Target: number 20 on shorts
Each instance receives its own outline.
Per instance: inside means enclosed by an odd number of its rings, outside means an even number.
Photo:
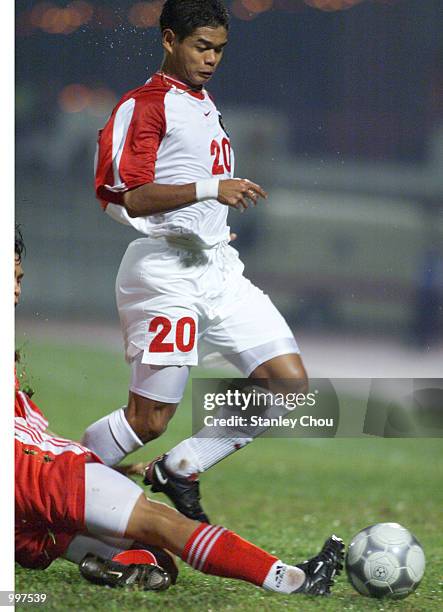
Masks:
[[[166,342],[165,340],[173,328],[173,324],[167,317],[161,316],[157,316],[152,319],[149,324],[149,332],[155,334],[149,346],[149,353],[163,353],[174,352],[175,346],[178,351],[186,353],[194,349],[196,333],[196,325],[193,317],[182,317],[175,322],[175,342]]]

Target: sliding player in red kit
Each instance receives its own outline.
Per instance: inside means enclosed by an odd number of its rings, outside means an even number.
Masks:
[[[277,557],[266,552],[225,528],[197,522],[188,518],[166,505],[148,500],[137,484],[116,471],[102,464],[99,458],[87,448],[74,441],[56,436],[47,430],[48,421],[26,392],[21,391],[16,377],[15,406],[15,441],[16,561],[26,568],[43,569],[59,556],[79,564],[83,576],[92,582],[113,586],[137,585],[150,590],[164,590],[171,582],[171,574],[156,564],[156,558],[152,557],[153,563],[133,563],[135,553],[146,559],[146,550],[128,551],[132,548],[153,547],[170,550],[195,569],[208,574],[239,579],[275,592],[328,595],[335,575],[342,569],[343,542],[335,536],[329,538],[317,556],[296,566],[285,564]],[[15,305],[19,300],[23,275],[22,261],[24,246],[20,231],[16,229],[15,250]],[[165,551],[161,550],[158,558],[171,559]]]
[[[243,265],[236,250],[229,245],[228,208],[245,209],[267,195],[260,186],[248,180],[235,178],[232,143],[215,103],[204,87],[217,69],[228,40],[228,15],[221,0],[166,0],[160,20],[164,58],[163,67],[142,86],[127,93],[117,105],[98,139],[95,182],[97,195],[107,213],[117,221],[135,227],[143,236],[130,244],[122,260],[116,283],[117,302],[131,375],[128,405],[100,419],[86,430],[82,441],[99,455],[106,465],[116,465],[127,455],[163,433],[183,395],[190,370],[205,353],[220,352],[246,376],[254,380],[278,380],[282,391],[307,392],[307,377],[294,335],[268,296],[243,276]],[[248,428],[232,431],[232,435],[215,437],[203,428],[196,436],[183,441],[147,468],[145,482],[168,495],[178,509],[188,517],[203,521],[209,520],[200,503],[198,475],[252,441],[261,432]]]

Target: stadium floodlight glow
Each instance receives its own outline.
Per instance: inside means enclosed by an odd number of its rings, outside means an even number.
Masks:
[[[325,11],[334,11],[345,10],[350,8],[364,1],[362,0],[304,0],[305,4],[313,8]]]
[[[67,8],[71,13],[71,15],[75,14],[80,26],[88,23],[91,19],[94,13],[94,9],[92,5],[84,0],[75,0],[69,4]]]
[[[288,12],[298,12],[305,8],[303,4],[302,0],[274,0],[274,6],[276,10],[280,10]]]
[[[63,88],[59,94],[58,99],[60,105],[63,111],[69,113],[77,113],[85,110],[91,101],[91,93],[89,88],[82,84],[70,84]]]
[[[128,16],[128,20],[132,25],[141,28],[157,27],[162,8],[162,2],[155,1],[157,2],[139,2],[133,5],[129,11]]]
[[[90,103],[87,109],[90,114],[99,117],[108,115],[117,101],[116,94],[112,90],[105,87],[99,87],[90,91]]]
[[[89,22],[93,15],[94,10],[90,4],[82,0],[74,0],[65,8],[61,8],[47,2],[43,2],[39,3],[30,11],[29,18],[30,23],[34,28],[38,28],[50,34],[69,34],[75,31],[81,26]]]
[[[52,3],[46,2],[40,2],[34,6],[30,12],[30,23],[36,28],[42,28],[42,21],[43,17],[48,10],[55,7]]]
[[[265,12],[273,8],[273,0],[242,0],[242,4],[244,5],[247,10],[253,13],[260,13]]]
[[[94,116],[101,117],[110,113],[117,100],[116,95],[111,89],[104,87],[90,88],[83,84],[79,83],[74,83],[66,86],[59,92],[58,99],[59,104],[62,110],[67,113],[79,113],[85,111]]]
[[[231,6],[231,13],[236,17],[242,20],[246,21],[250,21],[254,19],[258,16],[258,13],[248,10],[242,1],[243,0],[234,0]]]
[[[69,20],[67,14],[65,13],[65,9],[61,9],[53,7],[46,10],[42,16],[40,25],[41,29],[48,33],[55,34],[60,34],[64,33],[67,28],[69,28]]]

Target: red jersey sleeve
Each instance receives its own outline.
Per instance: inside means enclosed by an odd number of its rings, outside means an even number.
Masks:
[[[158,149],[166,131],[166,124],[164,106],[165,89],[151,89],[148,85],[126,95],[116,107],[104,128],[99,132],[96,157],[95,188],[97,197],[102,201],[104,208],[108,202],[123,204],[123,193],[142,185],[153,182],[155,177],[155,166]]]
[[[29,397],[25,392],[16,389],[15,394],[15,417],[20,417],[25,419],[30,426],[42,432],[46,431],[48,425],[48,421],[43,413],[33,401]]]

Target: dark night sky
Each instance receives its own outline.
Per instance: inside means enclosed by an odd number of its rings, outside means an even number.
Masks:
[[[230,43],[219,71],[209,86],[219,104],[257,106],[287,113],[291,119],[293,148],[298,152],[333,151],[338,146],[348,154],[420,159],[427,134],[437,119],[432,96],[442,96],[443,19],[441,0],[400,0],[389,6],[368,1],[346,11],[324,12],[306,7],[298,12],[270,11],[249,22],[233,18],[231,24]],[[125,17],[128,3],[107,2],[121,22],[110,30],[101,30],[88,25],[68,36],[49,35],[41,32],[17,37],[16,68],[18,85],[32,86],[50,107],[58,90],[65,84],[76,82],[110,87],[119,95],[143,82],[149,73],[157,69],[161,60],[160,36],[155,29],[138,30],[127,23]],[[368,129],[378,135],[379,153],[372,151],[365,138]],[[21,0],[17,4],[17,15],[31,3]],[[352,126],[346,139],[341,132],[343,125]]]

